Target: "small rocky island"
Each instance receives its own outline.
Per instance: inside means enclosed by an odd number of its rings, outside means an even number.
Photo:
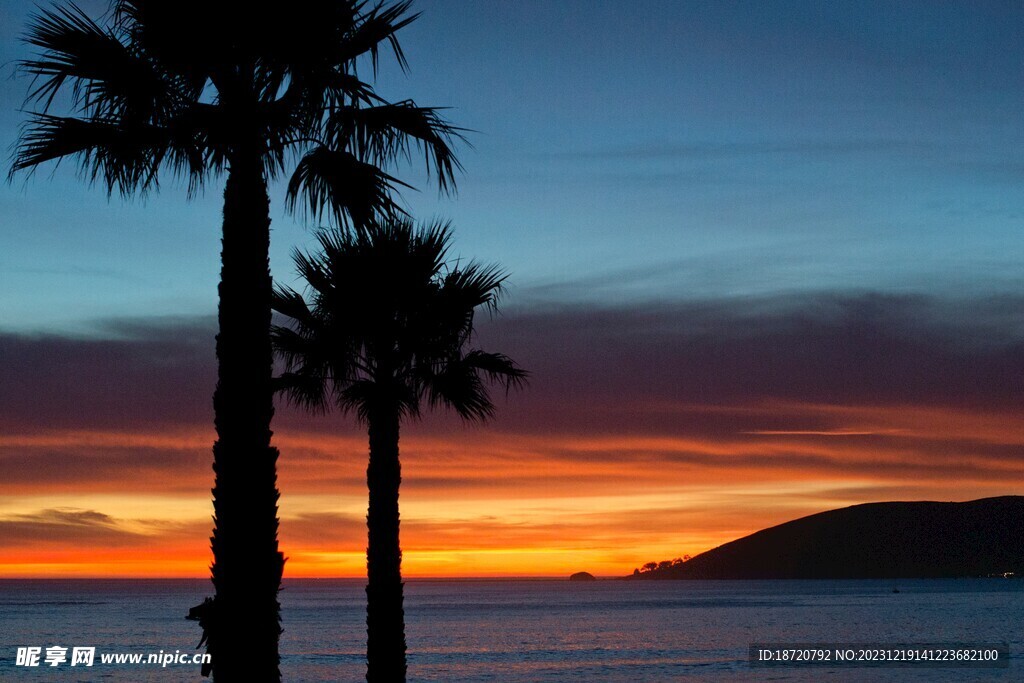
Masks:
[[[569,580],[572,581],[596,581],[596,578],[591,574],[585,571],[581,571],[570,575]]]

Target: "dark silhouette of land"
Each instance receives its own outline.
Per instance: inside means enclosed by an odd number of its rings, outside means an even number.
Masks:
[[[596,577],[589,573],[590,572],[582,571],[570,575],[569,580],[576,582],[589,582],[596,581]]]
[[[925,502],[891,502],[863,504],[811,515],[754,533],[701,554],[685,562],[665,563],[645,571],[636,570],[630,579],[849,579],[872,578],[943,578],[1024,574],[1024,496],[1006,496],[959,503]]]

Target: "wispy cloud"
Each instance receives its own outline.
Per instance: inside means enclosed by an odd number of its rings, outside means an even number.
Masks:
[[[91,545],[95,544],[117,546],[137,544],[142,536],[121,526],[114,518],[95,510],[71,508],[53,508],[30,513],[10,514],[0,517],[0,548],[38,544],[63,546],[74,545]]]
[[[873,154],[881,153],[904,154],[910,152],[922,153],[934,149],[934,142],[894,138],[874,138],[838,140],[834,138],[817,139],[794,139],[786,140],[690,142],[654,141],[632,146],[617,146],[561,151],[537,156],[541,158],[584,163],[598,161],[669,161],[700,162],[766,156],[833,157],[837,155]]]

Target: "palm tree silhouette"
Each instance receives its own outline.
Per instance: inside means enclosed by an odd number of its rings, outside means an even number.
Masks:
[[[318,235],[320,254],[295,253],[294,260],[311,300],[288,288],[277,288],[272,308],[287,318],[287,325],[273,328],[274,345],[286,365],[279,384],[293,402],[318,412],[334,406],[354,414],[367,426],[369,434],[367,588],[367,682],[386,683],[405,681],[406,656],[399,533],[399,435],[401,420],[419,416],[422,407],[447,406],[467,420],[484,420],[495,411],[485,382],[496,381],[509,388],[521,385],[527,374],[506,356],[468,348],[474,332],[474,311],[481,306],[494,312],[504,276],[498,269],[473,263],[445,265],[451,236],[446,223],[416,229],[408,219],[397,219],[359,231],[323,231]]]
[[[25,106],[30,109],[10,174],[69,157],[77,158],[85,177],[123,195],[155,190],[162,175],[186,177],[191,195],[213,176],[225,175],[221,279],[219,286],[218,380],[215,399],[213,575],[215,598],[192,610],[200,621],[217,680],[278,680],[279,607],[277,599],[284,562],[277,539],[276,449],[271,446],[273,406],[269,252],[269,181],[283,174],[290,159],[302,157],[288,185],[288,205],[318,215],[326,204],[334,220],[362,225],[397,212],[392,193],[405,184],[381,170],[419,146],[442,191],[452,188],[458,164],[450,145],[460,132],[443,121],[434,109],[384,101],[357,73],[356,62],[368,58],[375,73],[380,46],[390,47],[403,69],[406,61],[394,34],[415,19],[407,2],[371,5],[362,0],[293,0],[284,8],[266,12],[239,0],[115,0],[107,17],[97,22],[72,3],[37,11],[24,38],[38,53],[20,65],[33,79]],[[68,106],[68,116],[51,114],[52,105]]]

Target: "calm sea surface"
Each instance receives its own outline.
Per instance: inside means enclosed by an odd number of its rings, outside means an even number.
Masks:
[[[631,683],[639,681],[1024,681],[1024,580],[900,580],[896,595],[892,581],[739,581],[725,582],[409,581],[406,591],[410,681],[531,683],[536,682]],[[199,627],[182,616],[208,592],[206,581],[0,581],[0,681],[200,681],[196,665],[100,665],[99,653],[191,652],[199,638]],[[364,673],[364,593],[361,581],[287,581],[283,594],[282,669],[287,681],[361,681]],[[1011,657],[1009,669],[795,669],[752,669],[746,657],[751,642],[1000,642],[1009,644]],[[68,666],[28,668],[15,666],[16,647],[53,645],[97,647],[97,663],[89,669]]]

